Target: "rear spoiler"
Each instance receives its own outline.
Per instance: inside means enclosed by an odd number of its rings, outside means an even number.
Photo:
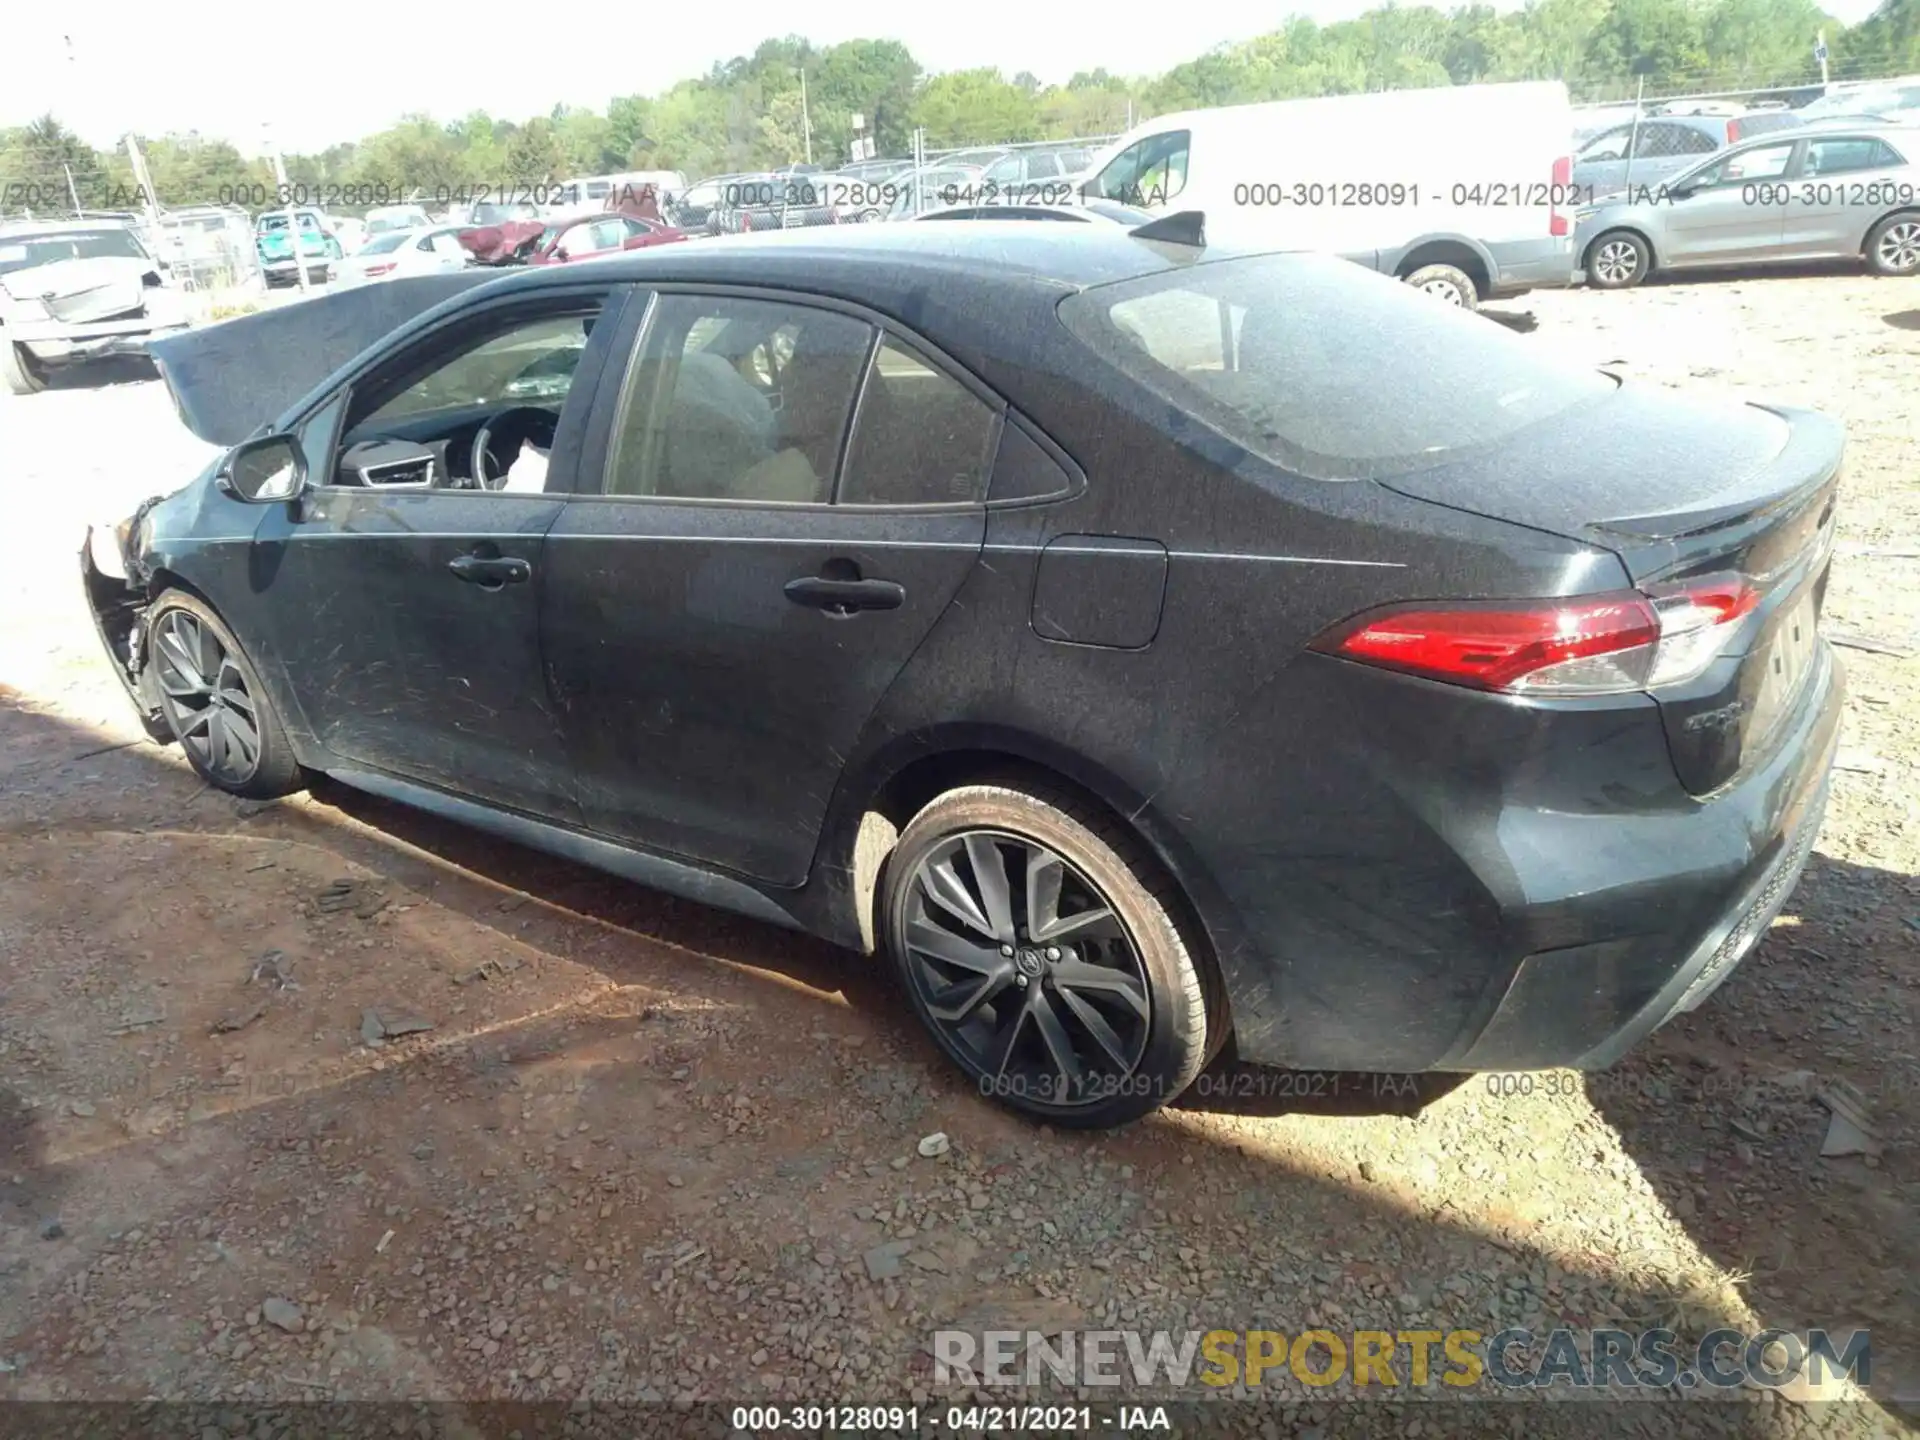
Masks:
[[[1203,211],[1193,210],[1174,213],[1127,231],[1134,238],[1199,248],[1205,248],[1205,217]]]

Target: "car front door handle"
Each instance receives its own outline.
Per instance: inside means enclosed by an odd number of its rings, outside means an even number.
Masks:
[[[491,588],[526,582],[531,578],[531,565],[525,559],[467,554],[456,557],[448,563],[448,569],[457,579]]]
[[[797,604],[819,609],[833,615],[846,616],[864,610],[897,609],[904,603],[905,588],[895,582],[878,579],[841,579],[810,575],[792,580],[783,588],[787,598]]]

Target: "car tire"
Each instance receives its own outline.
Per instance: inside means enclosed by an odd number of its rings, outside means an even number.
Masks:
[[[1652,268],[1651,251],[1645,239],[1632,231],[1616,230],[1600,235],[1588,249],[1584,266],[1587,283],[1597,289],[1616,290],[1631,288],[1642,281]]]
[[[24,348],[0,338],[0,383],[9,393],[22,396],[37,393],[46,387],[47,380],[46,372],[38,366]]]
[[[1072,1128],[1108,1128],[1135,1120],[1184,1093],[1225,1038],[1225,1008],[1209,957],[1183,933],[1174,886],[1134,837],[1114,821],[1075,798],[1022,784],[973,784],[946,792],[927,804],[903,830],[881,877],[881,936],[915,1011],[938,1043],[983,1094],[1029,1117]]]
[[[1878,275],[1902,277],[1920,273],[1920,212],[1902,212],[1884,217],[1871,228],[1866,239],[1865,252],[1870,269]]]
[[[195,770],[213,787],[234,795],[262,799],[275,798],[302,788],[305,779],[272,701],[233,633],[206,603],[182,590],[168,589],[156,601],[148,613],[147,666],[167,727]]]
[[[1477,310],[1479,303],[1478,289],[1472,277],[1458,267],[1445,264],[1430,264],[1419,268],[1404,277],[1405,283],[1444,302],[1471,311]]]

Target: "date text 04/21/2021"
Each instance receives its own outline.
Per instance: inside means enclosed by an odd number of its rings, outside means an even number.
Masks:
[[[976,1404],[937,1409],[918,1406],[844,1405],[734,1406],[729,1419],[733,1431],[752,1434],[791,1432],[818,1434],[918,1433],[945,1430],[961,1434],[1106,1432],[1113,1433],[1171,1431],[1173,1427],[1166,1406],[1129,1404],[1111,1406]]]
[[[1231,192],[1234,205],[1245,207],[1334,207],[1341,208],[1446,206],[1465,207],[1574,209],[1593,202],[1594,186],[1571,183],[1512,181],[1463,181],[1444,186],[1423,185],[1415,181],[1272,181],[1238,183]]]

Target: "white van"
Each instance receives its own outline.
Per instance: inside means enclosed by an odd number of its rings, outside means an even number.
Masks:
[[[1573,115],[1566,87],[1558,81],[1476,85],[1272,102],[1170,114],[1139,125],[1095,158],[1082,192],[1159,213],[1202,211],[1209,242],[1334,252],[1405,280],[1461,306],[1572,282],[1574,214],[1581,203],[1571,184]]]

